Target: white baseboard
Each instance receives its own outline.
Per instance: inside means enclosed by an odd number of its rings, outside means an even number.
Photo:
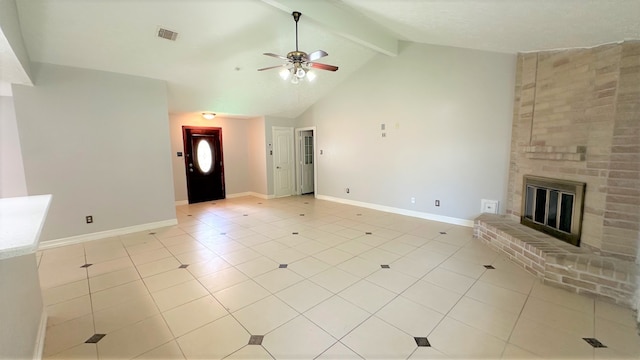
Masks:
[[[226,194],[225,198],[226,197],[228,199],[236,198],[248,196],[253,196],[253,193],[249,192],[241,192],[243,193]]]
[[[274,197],[273,195],[259,194],[261,193],[251,192],[242,192],[244,193],[227,194],[226,197],[227,199],[242,197],[247,196],[251,196],[263,199],[273,199]]]
[[[402,215],[441,222],[469,227],[474,227],[474,221],[472,220],[461,219],[434,214],[398,208],[363,202],[356,201],[339,198],[323,195],[316,194],[316,199],[324,200],[371,209],[386,212]]]
[[[272,199],[276,197],[273,195],[267,195],[254,192],[243,192],[241,193],[227,194],[224,196],[228,199],[250,196],[257,197],[263,199]],[[180,201],[175,201],[175,206],[188,205],[188,200],[178,200]]]
[[[33,359],[36,360],[41,360],[43,356],[43,352],[45,341],[46,330],[48,318],[47,312],[45,307],[43,306],[42,312],[35,344],[34,348]]]
[[[169,220],[143,224],[122,228],[98,232],[80,235],[64,238],[46,241],[42,241],[39,245],[38,250],[44,250],[62,246],[77,244],[86,242],[96,240],[143,231],[164,227],[177,225],[177,219],[171,219]]]

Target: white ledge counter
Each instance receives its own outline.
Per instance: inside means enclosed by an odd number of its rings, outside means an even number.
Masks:
[[[38,247],[40,234],[49,206],[51,199],[51,195],[39,195],[26,197],[4,198],[0,199],[0,260],[13,257],[34,253]]]
[[[36,253],[39,243],[40,233],[44,223],[51,199],[51,195],[9,198],[0,198],[0,359],[40,359],[42,355],[46,325],[46,315],[44,311],[36,258]]]

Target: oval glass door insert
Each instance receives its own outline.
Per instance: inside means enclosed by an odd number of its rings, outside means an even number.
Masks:
[[[204,173],[209,173],[212,169],[213,162],[212,153],[212,149],[209,143],[205,139],[201,139],[198,143],[196,149],[196,153],[197,165],[199,170]]]

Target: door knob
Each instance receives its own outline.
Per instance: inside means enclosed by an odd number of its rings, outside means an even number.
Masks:
[[[278,167],[277,165],[276,169],[280,169],[279,165]]]

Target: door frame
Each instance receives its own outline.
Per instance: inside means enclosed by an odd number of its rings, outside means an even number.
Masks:
[[[318,161],[317,152],[317,131],[316,126],[307,127],[297,128],[294,129],[295,137],[294,141],[295,141],[296,146],[294,146],[295,150],[295,171],[296,187],[295,192],[298,196],[302,194],[302,185],[301,181],[302,177],[302,168],[300,164],[303,154],[300,153],[300,146],[301,133],[305,131],[312,131],[313,137],[313,170],[314,168],[313,185],[314,192],[313,195],[315,199],[317,192],[317,181],[318,172],[317,159]]]
[[[187,147],[187,130],[214,130],[218,131],[219,136],[220,148],[220,157],[219,161],[222,162],[220,166],[222,174],[222,189],[223,199],[226,199],[226,175],[224,169],[224,161],[223,140],[222,127],[199,126],[187,125],[182,125],[183,158],[184,171],[185,181],[185,185],[187,189],[187,203],[191,204],[191,198],[189,188],[188,170]]]
[[[283,197],[290,196],[296,194],[297,185],[295,176],[296,172],[295,145],[295,135],[294,128],[292,127],[272,126],[272,135],[273,153],[271,158],[272,162],[272,181],[273,185],[274,197]],[[275,144],[275,132],[278,130],[285,130],[291,134],[291,141],[287,145],[289,149],[290,153],[293,153],[293,168],[291,172],[291,183],[293,187],[289,195],[282,195],[278,196],[277,191],[277,179],[277,165],[275,160],[278,156],[277,151]]]

